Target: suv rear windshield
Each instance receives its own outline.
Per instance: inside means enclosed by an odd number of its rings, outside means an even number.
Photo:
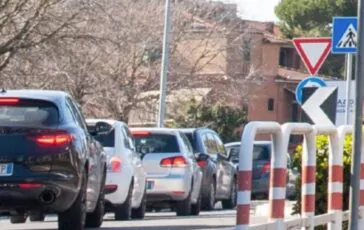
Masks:
[[[189,140],[193,148],[194,153],[197,153],[198,151],[198,149],[194,140],[193,133],[185,133],[185,134]]]
[[[136,148],[137,152],[145,154],[146,153],[176,153],[180,152],[178,143],[177,139],[175,135],[165,134],[156,134],[152,133],[152,134],[140,136],[141,135],[134,135],[135,143]]]
[[[21,99],[17,101],[19,99],[15,99],[16,101],[9,103],[10,102],[2,103],[0,97],[0,126],[7,126],[11,125],[20,126],[50,126],[59,124],[59,113],[57,107],[53,103],[45,101],[37,100],[25,99]]]
[[[109,132],[104,134],[96,134],[95,131],[95,125],[87,125],[87,128],[89,132],[96,140],[100,142],[103,147],[114,147],[115,145],[115,129],[113,129]]]
[[[253,150],[253,160],[256,161],[266,160],[269,161],[270,159],[270,146],[268,145],[254,145]],[[226,147],[230,155],[231,153],[231,160],[234,162],[238,162],[239,160],[239,156],[240,146],[236,145],[238,146]]]

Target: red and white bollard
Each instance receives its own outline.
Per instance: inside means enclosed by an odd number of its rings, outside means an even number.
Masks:
[[[286,156],[286,153],[288,149],[290,134],[303,135],[304,139],[302,151],[302,171],[303,169],[302,178],[302,215],[306,217],[314,216],[315,200],[315,181],[316,149],[316,145],[315,140],[316,136],[316,132],[315,128],[311,125],[307,123],[285,123],[282,127],[284,146],[285,151],[282,155]],[[284,224],[283,226],[279,229],[284,229]],[[286,180],[283,185],[286,186]],[[271,209],[271,213],[275,211]]]
[[[276,122],[250,122],[245,128],[241,140],[241,145],[239,157],[238,194],[236,228],[238,230],[249,230],[250,216],[251,190],[252,182],[252,165],[253,157],[252,157],[255,138],[257,133],[264,134],[271,134],[273,137],[273,141],[279,144],[273,146],[273,152],[282,152],[282,134],[280,125]],[[280,190],[277,190],[272,193],[278,194]]]
[[[343,197],[343,154],[344,148],[345,138],[348,134],[352,133],[352,126],[342,126],[337,129],[336,134],[330,135],[329,144],[329,173],[328,196],[328,213],[335,213],[335,221],[328,224],[328,230],[342,230],[342,219]]]
[[[362,137],[362,142],[361,157],[361,161],[360,186],[360,193],[359,208],[359,212],[358,229],[364,229],[364,134]]]

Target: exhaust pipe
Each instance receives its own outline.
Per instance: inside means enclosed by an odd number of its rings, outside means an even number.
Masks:
[[[56,198],[56,194],[52,191],[50,190],[46,190],[42,192],[39,199],[42,204],[49,205],[55,202]]]

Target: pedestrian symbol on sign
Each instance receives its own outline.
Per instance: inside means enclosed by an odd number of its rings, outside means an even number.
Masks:
[[[357,46],[357,32],[355,28],[351,23],[336,46],[338,48],[356,48]]]

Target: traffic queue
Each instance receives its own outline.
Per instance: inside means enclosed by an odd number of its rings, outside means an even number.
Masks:
[[[175,212],[177,216],[199,215],[201,210],[213,210],[216,203],[221,201],[223,209],[235,209],[237,200],[237,153],[240,145],[224,145],[218,133],[208,128],[187,128],[183,129],[142,127],[138,128],[129,128],[127,124],[121,121],[107,119],[85,118],[78,103],[67,93],[59,91],[31,90],[3,90],[0,94],[0,184],[0,216],[7,216],[13,224],[25,223],[28,218],[32,221],[44,221],[46,215],[58,215],[58,230],[81,230],[85,228],[97,228],[101,226],[106,213],[112,213],[117,221],[136,219],[143,219],[147,211],[158,211],[169,209]],[[261,193],[268,195],[270,143],[264,143],[254,151],[257,169],[253,176]]]

